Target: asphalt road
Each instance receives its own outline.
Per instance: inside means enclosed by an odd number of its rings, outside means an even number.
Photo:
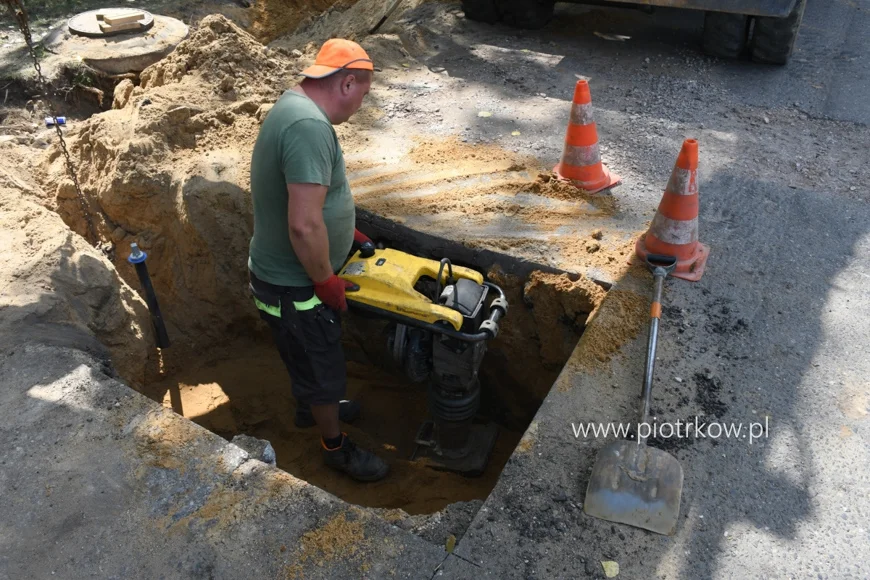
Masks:
[[[861,97],[870,89],[870,3],[865,0],[809,0],[791,62],[786,67],[762,66],[742,61],[721,61],[714,69],[718,81],[732,92],[736,100],[753,106],[774,107],[798,106],[803,110],[820,117],[866,124],[870,118],[870,100]],[[599,31],[632,36],[631,40],[619,44],[620,61],[638,61],[648,57],[682,55],[686,48],[700,46],[703,23],[703,12],[660,8],[651,15],[632,10],[592,8],[558,3],[553,27],[558,29],[561,18],[592,12],[598,15]]]

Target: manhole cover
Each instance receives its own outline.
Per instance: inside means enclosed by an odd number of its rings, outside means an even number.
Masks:
[[[123,34],[133,34],[145,32],[152,27],[154,20],[153,15],[144,10],[125,8],[105,8],[81,13],[71,18],[68,25],[71,32],[78,35],[93,38],[98,38]]]

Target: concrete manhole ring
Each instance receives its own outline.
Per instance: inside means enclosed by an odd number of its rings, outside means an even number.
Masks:
[[[98,36],[94,35],[86,36],[73,32],[74,25],[99,30],[99,24],[96,18],[96,13],[112,10],[123,10],[128,13],[131,9],[102,9],[81,13],[70,20],[69,25],[62,25],[51,31],[43,40],[44,46],[54,54],[63,59],[81,61],[93,68],[107,74],[120,74],[130,72],[139,72],[167,55],[189,35],[188,27],[181,21],[167,16],[155,15],[143,11],[151,25],[147,30],[142,28],[120,32],[116,34]],[[87,26],[81,22],[89,22]]]

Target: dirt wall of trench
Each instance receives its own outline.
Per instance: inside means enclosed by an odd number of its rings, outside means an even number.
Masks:
[[[106,356],[105,372],[113,374],[109,358],[124,380],[137,388],[145,383],[149,354],[148,344],[153,341],[150,319],[145,303],[120,276],[106,257],[68,227],[57,214],[37,203],[45,194],[27,176],[8,166],[0,168],[0,345],[13,349],[30,341],[98,350],[99,356]],[[16,159],[23,153],[22,148],[6,144],[0,146],[0,156]]]
[[[149,255],[147,262],[173,345],[168,362],[183,361],[187,352],[195,352],[226,340],[228,335],[254,331],[258,319],[248,297],[246,273],[247,248],[253,228],[248,169],[252,147],[265,112],[288,85],[294,65],[291,57],[272,58],[267,49],[222,16],[209,16],[170,56],[143,71],[139,87],[125,80],[115,90],[113,110],[91,117],[69,133],[69,146],[79,162],[79,177],[98,231],[116,247],[113,263],[121,277],[133,288],[140,288],[134,270],[126,261],[131,242],[137,242]],[[58,147],[50,148],[39,170],[47,196],[42,203],[56,211],[72,229],[84,235],[86,227]]]

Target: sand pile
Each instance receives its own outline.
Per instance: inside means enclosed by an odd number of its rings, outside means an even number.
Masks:
[[[138,88],[125,80],[115,91],[115,109],[89,118],[67,139],[78,164],[83,189],[94,210],[96,227],[117,246],[115,266],[131,287],[139,288],[134,270],[126,263],[130,242],[136,242],[149,253],[148,264],[174,347],[200,348],[225,338],[229,327],[241,330],[256,320],[256,311],[250,307],[246,279],[246,255],[252,227],[252,212],[249,188],[249,163],[260,122],[273,102],[287,86],[292,60],[271,53],[228,19],[217,15],[205,17],[198,28],[172,55],[143,71]],[[86,230],[57,146],[50,150],[42,171],[46,176],[45,190],[54,193],[54,199],[46,200],[80,234]]]
[[[334,5],[339,9],[352,5],[354,0],[290,0],[258,0],[251,5],[252,21],[248,31],[265,44],[270,42],[279,36],[293,31],[303,22],[329,9]]]
[[[352,181],[356,199],[368,210],[384,215],[428,215],[435,213],[453,211],[462,213],[479,225],[484,225],[503,216],[514,217],[552,229],[565,225],[567,221],[585,216],[611,216],[619,210],[613,196],[588,194],[569,183],[558,179],[550,172],[539,172],[541,163],[531,156],[521,155],[492,144],[464,144],[458,137],[416,139],[400,168],[394,171],[364,172],[365,176]],[[426,197],[396,196],[416,189],[428,191]],[[371,169],[364,162],[351,165],[353,171]],[[530,202],[529,195],[537,199],[537,203]]]
[[[345,38],[357,41],[367,48],[366,42],[369,32],[384,16],[391,3],[380,0],[340,0],[334,4],[328,0],[322,0],[331,7],[323,13],[314,15],[309,12],[295,22],[298,26],[285,26],[280,30],[290,32],[277,37],[270,46],[288,49],[306,50],[318,46],[330,38]],[[391,24],[400,18],[401,14],[420,5],[423,0],[403,0],[402,4],[395,10],[388,20],[376,33],[381,34],[391,31]],[[256,30],[256,23],[252,30]]]
[[[196,81],[209,85],[219,94],[234,100],[262,92],[281,82],[280,74],[282,67],[278,60],[269,57],[269,50],[223,16],[211,15],[203,19],[197,29],[166,58],[145,70],[141,75],[141,88],[145,90],[195,77]]]
[[[107,259],[63,223],[59,216],[35,202],[42,195],[38,188],[8,167],[0,168],[0,300],[0,328],[18,343],[30,340],[48,341],[55,344],[74,344],[83,348],[80,331],[92,334],[108,349],[117,368],[123,369],[122,377],[135,386],[143,383],[147,357],[146,345],[151,339],[151,326],[145,304],[120,277]],[[14,157],[22,151],[10,151],[8,146],[0,150],[0,155]]]

